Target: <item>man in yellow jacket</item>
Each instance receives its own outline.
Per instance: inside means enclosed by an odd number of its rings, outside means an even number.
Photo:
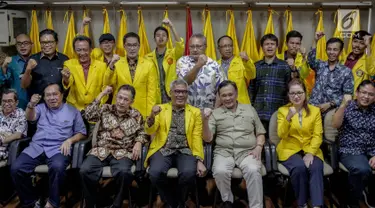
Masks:
[[[170,85],[172,81],[177,79],[176,67],[176,63],[179,58],[183,56],[184,50],[184,41],[178,34],[172,22],[168,19],[164,19],[163,23],[171,28],[173,34],[176,42],[174,48],[167,48],[167,43],[169,39],[169,34],[166,28],[161,26],[157,27],[154,31],[154,38],[156,45],[156,49],[145,56],[145,57],[153,62],[155,66],[158,75],[157,78],[158,78],[156,102],[158,104],[162,103],[166,103],[170,101]]]
[[[217,43],[219,51],[221,55],[221,59],[217,61],[225,73],[228,79],[236,83],[238,90],[238,97],[237,99],[239,103],[244,104],[250,104],[250,100],[247,89],[251,79],[254,79],[256,76],[256,71],[255,66],[252,60],[247,56],[246,52],[242,52],[238,55],[233,55],[233,41],[231,37],[226,35],[219,38]]]
[[[375,76],[375,54],[371,54],[371,35],[366,31],[361,30],[354,33],[352,41],[352,52],[348,54],[345,60],[341,60],[342,64],[343,64],[352,70],[352,72],[354,79],[354,89],[357,89],[359,84],[364,80],[369,80],[371,76]]]
[[[132,107],[137,109],[141,113],[144,119],[150,113],[152,108],[156,104],[157,74],[154,64],[150,61],[142,57],[138,57],[140,42],[139,36],[136,33],[130,32],[123,37],[124,46],[126,53],[126,57],[120,57],[115,54],[110,62],[105,75],[105,85],[111,85],[114,89],[114,95],[112,103],[116,102],[116,95],[119,87],[125,84],[132,85],[137,91]]]
[[[195,184],[195,179],[197,172],[200,177],[205,174],[206,169],[203,163],[204,155],[203,151],[202,130],[202,121],[200,109],[187,104],[188,90],[188,84],[183,79],[179,79],[172,82],[170,91],[172,102],[154,106],[150,115],[145,122],[145,132],[150,135],[156,134],[155,138],[151,142],[145,162],[145,167],[150,166],[148,173],[152,184],[155,185],[163,201],[172,207],[185,207],[185,203],[187,199],[189,187]],[[167,181],[167,171],[171,168],[173,163],[178,171],[178,183],[177,196],[175,197],[168,191],[169,187]]]
[[[77,59],[71,59],[65,62],[62,72],[61,70],[62,76],[63,85],[65,89],[69,89],[69,93],[67,97],[67,103],[71,104],[76,108],[81,111],[83,109],[95,99],[103,89],[104,77],[107,67],[105,63],[100,61],[90,59],[90,55],[92,47],[92,43],[91,39],[85,36],[78,36],[73,40],[73,44]]]

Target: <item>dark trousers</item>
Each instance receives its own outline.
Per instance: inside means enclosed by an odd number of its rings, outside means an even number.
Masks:
[[[308,198],[308,193],[310,192],[311,203],[313,207],[318,206],[323,206],[324,202],[323,199],[324,195],[323,168],[323,161],[315,156],[312,164],[307,169],[304,163],[302,156],[299,154],[295,154],[282,163],[288,170],[290,174],[291,182],[293,188],[298,202],[298,206],[303,206],[307,204]]]
[[[343,165],[347,168],[349,172],[348,177],[350,188],[351,203],[354,204],[358,204],[359,200],[362,199],[362,193],[364,190],[370,176],[372,172],[371,168],[369,164],[369,161],[366,155],[358,155],[340,154],[340,160]]]
[[[96,198],[98,183],[102,176],[103,166],[110,166],[112,175],[115,181],[116,187],[116,195],[113,204],[115,208],[121,208],[123,204],[124,192],[131,183],[133,179],[133,175],[131,171],[131,168],[133,164],[133,161],[125,157],[118,160],[112,156],[108,156],[105,160],[101,161],[97,156],[89,155],[84,161],[81,167],[80,172],[81,177],[86,208],[94,208],[96,203]]]
[[[25,153],[21,153],[14,163],[11,167],[11,175],[16,189],[19,197],[22,204],[26,206],[31,206],[37,201],[38,197],[37,191],[33,185],[30,177],[34,170],[37,165],[47,164],[48,168],[49,184],[49,198],[48,200],[51,205],[55,207],[60,207],[60,189],[63,185],[66,177],[66,169],[70,162],[70,158],[59,153],[50,158],[47,157],[44,153],[35,158],[34,159]]]
[[[187,199],[188,193],[190,187],[195,185],[197,159],[193,156],[179,153],[175,153],[169,156],[164,156],[158,151],[150,157],[150,167],[148,172],[150,177],[151,182],[157,189],[162,200],[168,204],[173,207],[180,206],[184,207]],[[178,170],[178,177],[177,200],[176,204],[173,194],[168,190],[170,186],[168,182],[167,174],[168,170],[173,167],[176,167]]]
[[[13,186],[12,180],[10,174],[10,166],[0,167],[0,176],[1,180],[0,191],[0,205],[3,204],[7,203],[15,193],[14,184]]]

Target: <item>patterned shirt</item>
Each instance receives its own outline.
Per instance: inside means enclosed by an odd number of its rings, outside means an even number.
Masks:
[[[351,101],[344,111],[344,117],[342,125],[339,130],[339,152],[341,153],[355,155],[365,154],[371,156],[375,156],[375,104],[373,104],[365,110],[359,107],[356,101]]]
[[[267,64],[263,59],[255,63],[256,71],[256,78],[251,81],[249,87],[249,97],[251,98],[251,102],[256,110],[260,119],[262,120],[269,121],[273,113],[280,107],[287,104],[287,85],[290,79],[291,75],[291,70],[289,66],[286,62],[275,57],[275,58],[271,64]]]
[[[165,103],[170,102],[170,98],[167,93],[166,91],[165,84],[165,73],[163,65],[164,55],[165,57],[165,50],[163,54],[158,54],[156,50],[155,49],[156,58],[157,60],[159,73],[160,87],[162,103]]]
[[[133,60],[131,64],[129,59],[127,59],[127,60],[129,67],[131,78],[133,82],[134,80],[134,79],[136,71],[138,60],[135,60],[133,63]]]
[[[164,147],[160,150],[163,156],[167,156],[171,155],[177,151],[183,154],[192,155],[192,153],[189,147],[188,146],[186,134],[185,129],[185,111],[186,110],[182,109],[177,110],[173,109],[172,112],[172,120],[166,143]]]
[[[2,108],[0,106],[0,161],[8,158],[8,152],[7,145],[9,144],[3,144],[3,139],[6,137],[18,132],[19,133],[20,133],[24,136],[26,136],[27,128],[27,123],[25,115],[25,113],[22,109],[18,108],[7,116],[4,115],[3,112]]]
[[[132,159],[132,151],[136,142],[140,142],[144,144],[148,142],[148,138],[144,130],[143,119],[139,111],[133,108],[129,109],[125,114],[120,116],[117,111],[115,105],[103,104],[101,107],[99,102],[95,101],[86,107],[84,117],[90,122],[101,122],[97,134],[96,143],[88,154],[96,156],[102,161],[110,155],[117,159],[125,157]]]
[[[343,94],[353,94],[354,81],[351,69],[345,66],[338,63],[333,70],[330,70],[329,65],[327,61],[323,61],[316,59],[316,49],[313,49],[308,55],[308,63],[313,70],[314,70],[316,74],[316,78],[315,85],[312,91],[311,97],[309,102],[313,105],[317,106],[318,105],[330,102],[334,102],[338,107],[343,99]]]
[[[230,66],[231,62],[232,61],[234,56],[232,56],[232,57],[226,60],[222,59],[221,63],[221,67],[223,70],[226,76],[228,77],[228,70]]]
[[[188,103],[198,108],[213,108],[215,103],[216,97],[216,91],[219,84],[223,81],[227,79],[217,62],[208,57],[206,65],[203,66],[198,73],[196,78],[194,82],[189,86],[188,91]],[[182,56],[177,62],[176,68],[176,72],[181,79],[188,74],[191,69],[196,65],[194,59],[188,56]]]

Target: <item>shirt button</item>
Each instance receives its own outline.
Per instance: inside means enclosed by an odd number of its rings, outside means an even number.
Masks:
[[[265,75],[268,76],[268,74]]]

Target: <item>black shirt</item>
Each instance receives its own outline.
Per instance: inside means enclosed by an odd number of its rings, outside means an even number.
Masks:
[[[29,100],[33,94],[38,94],[43,95],[44,88],[50,83],[54,83],[59,84],[62,88],[62,79],[61,70],[62,72],[64,62],[69,59],[66,55],[57,52],[55,56],[50,59],[48,57],[44,56],[40,53],[34,54],[29,59],[33,59],[37,62],[37,66],[33,69],[31,73],[32,79],[31,83],[27,89]],[[27,64],[25,64],[26,69]]]

